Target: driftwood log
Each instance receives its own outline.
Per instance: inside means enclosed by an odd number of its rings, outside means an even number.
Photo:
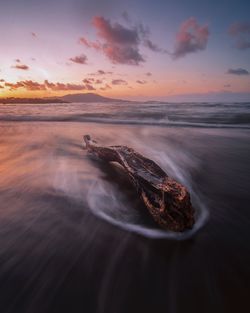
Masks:
[[[171,178],[153,161],[143,156],[126,146],[112,146],[106,147],[98,146],[96,142],[92,140],[89,135],[84,135],[84,148],[101,159],[107,162],[116,162],[120,164],[126,172],[153,218],[162,228],[177,232],[181,232],[192,227],[194,223],[194,211],[190,199],[190,195],[186,188]]]

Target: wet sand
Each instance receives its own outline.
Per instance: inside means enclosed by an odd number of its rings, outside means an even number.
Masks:
[[[249,130],[136,126],[104,125],[91,123],[1,122],[0,127],[0,141],[1,145],[0,164],[0,312],[34,313],[57,312],[204,312],[237,312],[249,307],[250,273],[250,213],[249,209],[250,165],[249,161],[250,149]],[[104,167],[91,160],[81,148],[82,136],[87,132],[104,144],[126,144],[157,161],[169,174],[186,185],[191,191],[191,196],[197,196],[208,215],[198,230],[188,239],[169,236],[156,238],[148,235],[146,230],[157,227],[149,222],[141,204],[128,182],[114,174],[112,167]],[[96,211],[108,213],[114,219],[124,223],[124,219],[130,224],[143,228],[142,232],[129,231],[97,216],[93,210],[93,204]],[[102,193],[95,193],[93,186],[98,186]]]

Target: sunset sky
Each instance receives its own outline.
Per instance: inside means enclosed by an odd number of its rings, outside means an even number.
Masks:
[[[119,0],[85,0],[9,0],[1,2],[0,17],[1,24],[0,33],[1,38],[0,61],[0,97],[37,97],[62,95],[71,93],[94,92],[105,96],[140,100],[177,98],[182,95],[192,97],[203,95],[205,99],[216,94],[231,95],[241,98],[250,92],[250,1],[194,1],[166,0],[162,1],[132,0],[123,1]]]

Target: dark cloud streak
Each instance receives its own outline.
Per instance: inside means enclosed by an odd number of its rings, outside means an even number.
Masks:
[[[250,22],[234,22],[229,28],[228,32],[231,36],[235,38],[235,47],[240,50],[246,50],[250,48]]]
[[[240,68],[236,68],[238,69],[230,69],[226,72],[229,74],[242,76],[243,75],[250,75],[249,71],[245,70],[247,69]]]
[[[144,40],[144,43],[145,47],[146,47],[153,51],[154,52],[158,52],[167,53],[167,51],[166,50],[161,48],[150,40],[151,39],[148,39]]]
[[[250,34],[250,22],[236,22],[234,23],[230,26],[228,31],[231,36],[236,36],[240,34]]]

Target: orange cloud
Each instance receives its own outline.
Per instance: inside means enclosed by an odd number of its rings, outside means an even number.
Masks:
[[[41,90],[46,90],[45,85],[40,83],[29,80],[24,80],[26,81],[20,81],[16,83],[11,83],[5,82],[5,86],[10,88],[10,90],[14,90],[20,88],[25,88],[25,89],[30,91]]]
[[[11,91],[21,88],[25,89],[29,91],[47,90],[58,91],[63,91],[84,90],[95,90],[93,86],[89,84],[80,84],[64,83],[56,82],[56,83],[45,80],[44,83],[40,83],[30,80],[27,80],[23,81],[19,81],[15,83],[13,83],[5,82],[5,87],[9,87]]]

